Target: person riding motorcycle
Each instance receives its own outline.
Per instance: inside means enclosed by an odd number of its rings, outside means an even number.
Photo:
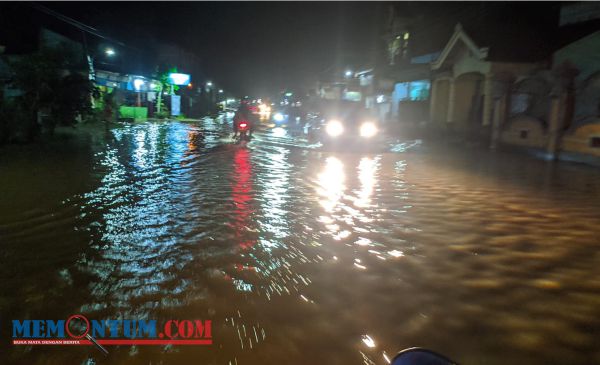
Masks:
[[[254,128],[254,116],[250,110],[248,101],[243,100],[240,105],[233,118],[234,137],[236,137],[238,133],[238,126],[241,121],[246,121],[249,125],[249,136],[251,136]]]

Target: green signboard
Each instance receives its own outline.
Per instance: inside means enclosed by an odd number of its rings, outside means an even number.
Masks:
[[[124,106],[119,107],[119,117],[126,119],[132,119],[136,121],[142,121],[147,119],[148,115],[148,111],[147,107],[138,107]]]

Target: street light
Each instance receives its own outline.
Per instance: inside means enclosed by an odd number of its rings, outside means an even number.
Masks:
[[[140,91],[145,82],[144,81],[143,79],[134,79],[133,84],[136,91]]]
[[[112,48],[106,48],[105,53],[106,55],[110,57],[110,56],[114,56],[116,53],[114,49]]]
[[[351,77],[353,73],[352,72],[351,70],[346,70],[345,72],[345,76],[349,78],[350,77]]]
[[[221,94],[224,92],[223,89],[219,89],[218,92]]]

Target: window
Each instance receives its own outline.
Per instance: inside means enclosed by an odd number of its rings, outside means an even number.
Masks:
[[[409,83],[409,87],[408,91],[409,95],[409,99],[415,101],[422,100],[426,100],[429,98],[430,84],[430,80],[419,80],[417,81],[413,81]]]
[[[531,102],[531,95],[523,93],[516,94],[511,95],[510,110],[510,116],[514,115],[524,113],[528,110]]]
[[[527,139],[528,135],[528,130],[521,130],[520,133],[520,138],[523,139]]]
[[[593,148],[600,148],[600,137],[591,137],[590,140],[590,147]]]

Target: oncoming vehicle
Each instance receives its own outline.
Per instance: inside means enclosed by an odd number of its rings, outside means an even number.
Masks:
[[[359,103],[347,101],[332,101],[321,104],[310,122],[311,128],[311,136],[326,147],[343,147],[348,148],[369,147],[373,147],[377,146],[381,139],[381,135],[380,124],[377,118]]]

